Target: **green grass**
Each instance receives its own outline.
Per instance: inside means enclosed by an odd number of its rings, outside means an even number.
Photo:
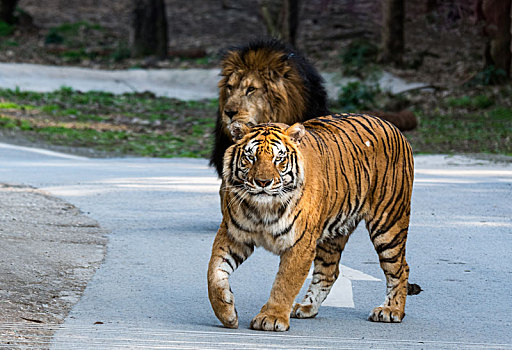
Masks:
[[[3,37],[11,35],[14,31],[14,27],[10,24],[7,23],[3,21],[0,21],[0,37]]]
[[[111,59],[115,62],[120,62],[130,57],[131,55],[131,51],[129,45],[125,43],[121,42],[122,43],[118,43],[112,53],[109,55]]]
[[[64,86],[59,90],[49,93],[22,92],[18,89],[14,90],[0,89],[0,110],[4,113],[0,120],[0,128],[24,132],[31,138],[35,138],[47,143],[72,147],[86,147],[118,154],[127,154],[160,157],[208,157],[211,147],[210,136],[215,124],[215,116],[218,105],[217,100],[194,101],[183,101],[162,97],[156,97],[150,93],[135,93],[118,95],[96,91],[83,93]],[[28,115],[22,113],[29,110],[36,111]],[[6,115],[14,110],[16,115]]]
[[[150,93],[133,93],[118,95],[96,91],[84,93],[64,87],[51,93],[39,93],[0,89],[0,129],[8,129],[10,133],[15,132],[44,143],[74,147],[84,147],[118,154],[161,157],[206,157],[210,154],[218,100],[184,101],[162,97],[156,97]],[[509,101],[509,88],[490,93],[485,88],[480,92],[470,91],[432,100],[429,105],[414,107],[420,125],[416,130],[405,133],[416,153],[486,153],[512,155],[512,107]],[[353,85],[343,99],[345,109],[351,102],[355,111],[379,99],[376,92],[368,93],[365,87]]]
[[[347,47],[343,49],[340,56],[341,60],[341,68],[344,75],[353,76],[364,76],[368,71],[372,69],[372,64],[374,64],[377,58],[378,48],[368,40],[362,39],[351,41]]]
[[[204,137],[204,129],[200,128],[201,132],[198,136],[196,131],[189,134],[185,133],[182,137],[177,136],[173,133],[165,133],[161,134],[153,132],[141,133],[135,133],[124,131],[108,131],[110,130],[99,131],[92,129],[75,129],[62,126],[55,126],[39,127],[35,126],[26,120],[18,120],[4,117],[0,117],[0,128],[13,129],[20,131],[30,131],[32,137],[35,136],[42,141],[56,145],[61,145],[71,147],[80,147],[93,148],[102,151],[112,152],[114,154],[121,154],[157,157],[207,157],[210,153],[210,146],[198,143],[197,136]],[[205,126],[211,127],[211,124]]]
[[[0,40],[0,49],[7,49],[20,46],[19,45],[19,43],[17,41],[13,40]],[[1,38],[1,34],[0,36]]]
[[[466,95],[461,97],[452,97],[447,99],[448,106],[453,107],[465,108],[478,109],[484,109],[489,107],[493,105],[494,101],[489,96],[483,95],[479,95],[471,97]]]
[[[20,105],[16,103],[10,102],[1,102],[0,100],[0,110],[3,109],[11,109],[28,110],[33,109],[33,107],[29,105]]]
[[[1,128],[10,129],[14,129],[18,127],[18,126],[15,119],[14,121],[14,119],[2,116],[0,116],[0,126]]]
[[[433,94],[422,103],[422,99],[415,107],[404,95],[393,96],[379,89],[379,85],[355,81],[343,86],[338,99],[331,109],[336,112],[358,112],[378,109],[390,111],[397,111],[406,107],[411,108],[419,120],[419,126],[414,130],[405,133],[411,144],[415,153],[482,153],[512,155],[512,101],[510,97],[512,93],[512,85],[497,86],[491,89],[486,86],[456,89],[447,94],[442,98],[437,98]]]
[[[356,112],[364,110],[373,109],[376,101],[377,96],[381,93],[379,85],[375,83],[375,84],[362,83],[358,81],[354,81],[348,83],[342,87],[335,109],[347,112]]]
[[[75,147],[92,147],[104,151],[125,154],[132,154],[141,156],[162,157],[207,157],[210,152],[209,148],[201,147],[196,144],[195,133],[179,137],[172,133],[166,133],[160,134],[152,132],[146,133],[134,133],[123,131],[99,131],[88,129],[72,129],[64,127],[53,126],[40,128],[36,131],[47,141],[51,141],[54,144]]]
[[[98,91],[93,91],[85,93],[74,90],[68,87],[62,87],[61,89],[48,93],[27,92],[18,90],[0,89],[0,99],[13,100],[4,103],[14,104],[22,102],[26,108],[31,106],[49,114],[63,116],[71,114],[79,114],[88,115],[95,120],[100,113],[110,114],[115,113],[121,113],[128,116],[135,116],[151,120],[166,120],[174,117],[176,113],[180,113],[188,110],[207,111],[215,110],[219,107],[216,99],[203,101],[184,101],[162,97],[156,97],[151,93],[127,93],[119,95]]]
[[[406,133],[415,153],[480,153],[512,155],[512,108],[490,104],[489,99],[480,98],[470,99],[465,96],[457,99],[449,98],[444,102],[449,108],[449,112],[444,112],[440,109],[430,113],[419,111],[417,113],[420,123],[419,129]],[[467,111],[468,106],[472,111]]]
[[[482,86],[486,86],[505,83],[508,80],[506,72],[503,69],[497,68],[491,65],[486,67],[481,71],[476,74],[471,80],[465,84],[470,87],[475,86],[481,85]]]
[[[104,30],[100,25],[91,23],[84,21],[80,21],[72,23],[65,23],[55,27],[51,28],[46,36],[45,41],[46,44],[63,44],[72,47],[76,47],[80,42],[79,37],[81,32],[102,31]]]
[[[91,47],[91,41],[97,41],[95,38],[102,36],[105,31],[103,27],[98,24],[92,23],[85,21],[77,21],[79,22],[65,23],[49,29],[45,37],[45,44],[54,47],[60,48],[54,53],[67,62],[73,63],[85,60],[110,59],[114,61],[124,58],[125,51],[119,51],[119,43],[117,48],[111,43],[100,43],[101,49]]]

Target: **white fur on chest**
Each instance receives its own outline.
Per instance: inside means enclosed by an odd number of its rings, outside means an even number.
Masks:
[[[237,241],[246,244],[252,244],[256,246],[260,246],[273,253],[278,255],[293,245],[296,237],[295,223],[297,216],[294,210],[293,206],[289,205],[280,216],[275,210],[271,210],[271,207],[263,207],[256,211],[245,214],[241,208],[232,208],[230,211],[230,220],[228,220],[228,233]]]

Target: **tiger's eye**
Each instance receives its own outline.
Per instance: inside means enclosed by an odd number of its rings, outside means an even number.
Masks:
[[[254,162],[255,158],[253,155],[249,154],[245,154],[244,156],[246,160],[248,160],[250,162]]]

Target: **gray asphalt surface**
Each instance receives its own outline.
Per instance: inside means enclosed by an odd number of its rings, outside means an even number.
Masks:
[[[259,248],[231,277],[240,319],[239,330],[223,329],[210,308],[206,290],[206,269],[212,242],[221,219],[218,192],[219,182],[205,160],[185,159],[100,159],[68,158],[3,147],[0,151],[0,182],[21,183],[38,187],[75,205],[110,232],[105,260],[88,285],[81,299],[74,307],[63,325],[56,327],[52,349],[82,348],[87,349],[141,348],[222,349],[258,348],[323,349],[329,348],[434,349],[512,349],[512,258],[510,253],[512,246],[512,166],[458,157],[416,156],[416,175],[411,226],[407,250],[407,259],[411,269],[410,281],[420,284],[424,290],[420,295],[408,297],[404,322],[400,324],[379,324],[366,321],[367,313],[384,300],[385,286],[376,255],[363,226],[355,232],[347,246],[341,263],[383,281],[353,281],[354,308],[322,307],[317,318],[310,320],[291,320],[291,330],[282,335],[248,330],[250,321],[267,299],[278,264],[278,258]]]

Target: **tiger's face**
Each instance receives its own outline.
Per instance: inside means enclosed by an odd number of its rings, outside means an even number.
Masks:
[[[298,146],[305,132],[304,128],[300,123],[289,127],[283,124],[272,124],[260,125],[250,129],[245,124],[233,123],[230,128],[233,139],[237,142],[226,155],[224,166],[224,179],[238,191],[243,192],[257,200],[271,200],[276,198],[284,200],[303,185],[304,173],[302,167],[302,160]]]
[[[229,128],[232,123],[237,122],[245,124],[250,127],[262,123],[267,122],[268,118],[271,114],[271,106],[266,89],[265,85],[260,73],[254,72],[235,72],[223,78],[219,84],[220,90],[220,112],[223,123],[226,129],[225,132],[229,135]]]

